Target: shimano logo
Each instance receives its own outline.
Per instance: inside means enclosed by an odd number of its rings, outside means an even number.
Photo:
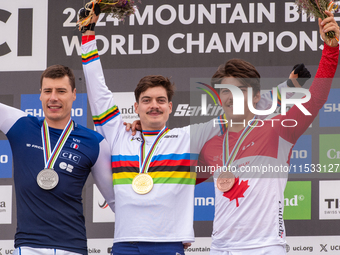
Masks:
[[[324,112],[340,112],[340,103],[336,104],[334,103],[332,104],[328,103],[330,104],[325,104],[324,107]]]

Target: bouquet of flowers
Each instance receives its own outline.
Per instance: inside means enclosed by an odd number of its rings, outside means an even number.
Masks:
[[[340,11],[340,6],[339,4],[329,0],[296,0],[295,3],[298,7],[298,8],[301,12],[303,10],[309,16],[315,16],[313,17],[324,19],[328,17],[325,13],[326,9],[327,10],[331,12],[336,13]],[[333,31],[329,31],[331,32],[326,33],[326,35],[329,39],[333,39],[333,38],[337,39],[335,36],[335,32]]]
[[[134,9],[135,1],[133,0],[93,0],[85,4],[85,7],[80,10],[79,15],[79,19],[77,23],[80,31],[84,27],[90,24],[91,19],[94,14],[99,15],[100,12],[105,13],[111,14],[113,18],[117,18],[120,20],[124,20],[128,16],[135,13],[135,7]],[[140,2],[140,0],[137,1]]]

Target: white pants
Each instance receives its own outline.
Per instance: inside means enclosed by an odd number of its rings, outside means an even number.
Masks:
[[[19,247],[14,250],[13,255],[81,255],[78,253],[76,253],[68,251],[58,249],[44,248],[35,248],[23,246],[24,247]]]
[[[284,247],[283,246],[275,245],[274,246],[270,246],[258,248],[250,249],[235,250],[231,251],[220,251],[212,249],[210,251],[210,255],[285,255],[286,253],[286,251]]]

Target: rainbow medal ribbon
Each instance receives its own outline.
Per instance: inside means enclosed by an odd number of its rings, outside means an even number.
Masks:
[[[231,153],[229,155],[229,144],[228,139],[229,133],[229,129],[228,129],[223,141],[223,166],[225,167],[226,171],[222,171],[218,177],[216,183],[218,189],[222,192],[226,192],[230,190],[233,186],[235,182],[235,178],[234,174],[227,170],[230,165],[234,160],[235,159],[239,149],[245,139],[253,129],[257,126],[259,120],[255,120],[254,117],[249,125],[245,128],[240,136],[237,141]]]
[[[155,152],[158,145],[161,140],[170,129],[165,126],[159,133],[154,141],[147,154],[145,152],[145,141],[143,133],[142,136],[142,140],[143,140],[140,148],[139,163],[140,169],[140,173],[134,177],[132,184],[132,189],[138,194],[142,194],[140,195],[146,194],[152,190],[153,186],[153,180],[151,176],[147,173],[154,153]]]
[[[54,165],[61,151],[69,136],[73,129],[74,124],[72,120],[70,119],[59,138],[51,154],[50,138],[49,134],[48,125],[45,119],[41,128],[41,132],[43,148],[44,156],[45,169],[40,171],[37,177],[37,182],[40,187],[45,190],[50,190],[56,187],[59,181],[59,178],[57,172],[53,170]]]

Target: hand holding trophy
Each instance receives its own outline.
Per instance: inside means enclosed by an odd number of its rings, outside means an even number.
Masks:
[[[101,13],[107,13],[113,15],[111,16],[120,20],[124,20],[128,16],[135,13],[135,0],[93,0],[87,3],[86,3],[84,7],[79,10],[79,19],[77,23],[79,28],[79,30],[83,32],[87,30],[86,27],[91,26],[91,20],[94,15],[98,16]]]

